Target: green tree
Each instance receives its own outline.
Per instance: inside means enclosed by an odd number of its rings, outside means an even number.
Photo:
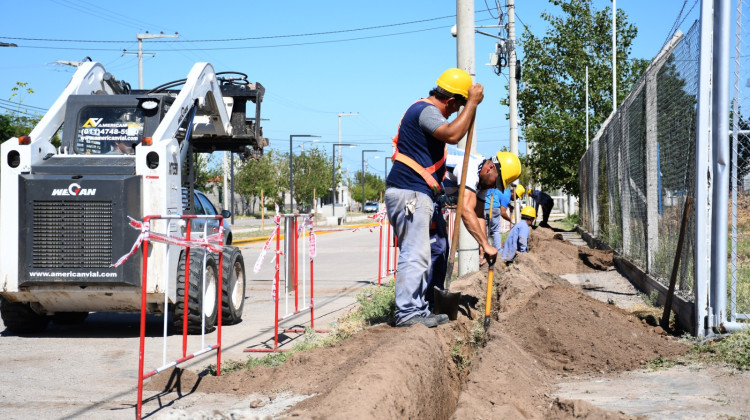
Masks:
[[[13,125],[13,121],[11,117],[5,114],[0,114],[0,143],[4,142],[15,135],[15,128]]]
[[[332,163],[322,150],[317,148],[313,148],[293,157],[294,183],[294,199],[298,206],[303,206],[312,207],[314,194],[318,197],[325,197],[330,190],[331,182]]]
[[[378,201],[381,193],[384,189],[384,183],[383,179],[375,175],[369,173],[365,173],[365,201]],[[351,194],[354,201],[361,202],[362,198],[362,172],[360,171],[355,172],[353,182],[351,188]]]
[[[18,81],[11,90],[9,101],[16,103],[15,109],[8,111],[4,114],[0,115],[0,143],[5,141],[13,137],[18,137],[28,135],[39,122],[43,116],[35,112],[29,111],[23,104],[25,96],[35,93],[33,89],[28,87],[28,83]],[[61,143],[58,133],[50,141],[55,147],[59,147]]]
[[[519,112],[525,138],[534,150],[528,162],[534,174],[535,181],[551,188],[561,188],[571,194],[578,195],[578,163],[585,150],[585,68],[589,67],[590,136],[593,136],[612,110],[611,33],[611,9],[591,10],[591,0],[550,0],[551,5],[560,6],[562,13],[558,16],[545,12],[541,17],[550,24],[543,38],[539,37],[526,30],[522,37],[525,88],[518,92]],[[630,60],[631,45],[637,33],[636,27],[628,22],[626,14],[619,8],[617,14],[617,63],[618,101],[622,101],[647,65],[645,60]]]
[[[195,172],[194,188],[198,190],[204,191],[208,190],[208,184],[209,182],[222,174],[220,169],[216,167],[213,155],[211,154],[196,153],[193,157]]]
[[[263,155],[260,159],[251,159],[241,164],[236,174],[236,181],[235,185],[236,191],[245,196],[252,197],[256,199],[260,197],[262,191],[265,199],[271,198],[272,202],[276,204],[281,204],[280,197],[279,199],[281,182],[278,167],[280,165],[278,154],[272,149],[266,149]]]

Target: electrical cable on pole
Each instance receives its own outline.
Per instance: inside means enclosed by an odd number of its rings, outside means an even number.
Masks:
[[[139,90],[143,89],[143,74],[142,59],[143,55],[142,46],[142,42],[144,39],[167,38],[177,38],[180,36],[176,33],[173,35],[169,35],[161,33],[159,34],[151,34],[147,32],[143,34],[137,34],[136,38],[138,42],[138,52],[136,53],[127,52],[127,50],[123,50],[122,55],[129,55],[133,54],[137,55],[138,59],[138,64]],[[154,53],[145,53],[147,54],[153,56],[157,55]]]

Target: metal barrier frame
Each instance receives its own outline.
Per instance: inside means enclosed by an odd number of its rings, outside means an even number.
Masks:
[[[221,376],[221,351],[223,276],[223,244],[224,240],[223,219],[222,215],[150,215],[144,217],[141,228],[142,232],[142,273],[139,354],[136,418],[142,419],[143,389],[143,381],[151,376],[198,356],[213,350],[217,351],[217,376]],[[146,321],[147,294],[148,250],[150,226],[151,220],[160,220],[162,219],[172,220],[213,219],[219,220],[219,242],[217,283],[217,344],[207,346],[191,354],[186,356],[187,340],[187,311],[189,295],[189,286],[185,288],[183,323],[183,338],[182,357],[144,374],[145,327]],[[185,279],[189,282],[190,270],[190,259],[191,223],[187,223],[185,240],[189,245],[176,245],[185,247],[186,251]],[[202,344],[205,344],[205,314],[201,304],[202,324]],[[207,234],[207,224],[205,224],[203,242],[200,246],[206,248],[209,244]],[[203,290],[205,295],[205,255],[204,253]],[[165,294],[165,323],[166,321],[166,301],[168,297],[168,285]],[[164,335],[164,355],[166,355],[166,328]]]

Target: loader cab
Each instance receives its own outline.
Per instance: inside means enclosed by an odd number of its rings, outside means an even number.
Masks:
[[[165,96],[118,95],[74,95],[69,97],[66,107],[65,120],[63,128],[62,145],[64,151],[68,154],[95,156],[119,156],[135,154],[135,149],[146,137],[150,137],[156,130],[162,118],[173,101],[173,97]]]

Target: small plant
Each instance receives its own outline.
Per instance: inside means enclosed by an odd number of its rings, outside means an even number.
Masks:
[[[649,361],[645,367],[646,369],[654,371],[663,369],[667,369],[672,367],[685,364],[684,361],[676,359],[669,359],[662,357],[664,356],[660,356],[655,359]]]
[[[356,298],[359,304],[359,312],[367,325],[372,325],[380,323],[392,321],[395,311],[395,281],[391,279],[388,283],[382,286],[371,286],[359,293]]]
[[[471,362],[471,358],[465,355],[463,349],[463,341],[460,337],[456,337],[453,343],[451,350],[451,357],[453,362],[460,372],[461,372],[469,366]]]
[[[652,307],[658,307],[659,305],[659,294],[658,290],[653,290],[647,295],[644,293],[639,293],[639,295],[646,304]]]
[[[746,329],[723,337],[719,340],[697,345],[689,352],[695,356],[706,361],[721,362],[726,363],[739,370],[750,370],[750,329]]]

